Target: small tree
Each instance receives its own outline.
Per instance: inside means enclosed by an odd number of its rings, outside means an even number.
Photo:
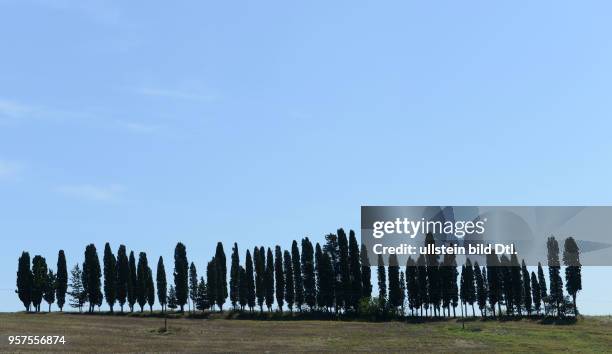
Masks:
[[[150,267],[148,267],[147,270],[147,302],[150,308],[150,312],[152,312],[152,306],[154,305],[155,301],[155,291],[153,279],[152,275],[152,271]]]
[[[563,262],[566,267],[565,269],[566,289],[569,295],[572,297],[574,310],[574,315],[578,314],[576,303],[576,298],[578,291],[582,290],[581,273],[581,265],[579,255],[579,249],[577,244],[573,237],[568,237],[564,243]]]
[[[51,305],[55,302],[56,280],[56,276],[51,269],[50,271],[49,269],[46,280],[46,284],[43,296],[44,300],[48,303],[48,312],[51,312]]]
[[[23,304],[27,311],[29,312],[32,301],[33,275],[30,266],[30,257],[29,253],[24,251],[20,257],[18,261],[17,280],[17,288],[16,292]]]
[[[531,284],[532,298],[534,306],[535,309],[538,315],[539,315],[541,307],[541,292],[537,278],[536,274],[533,271],[531,274]]]
[[[200,279],[198,285],[197,295],[196,299],[195,306],[197,310],[204,311],[210,308],[209,297],[207,293],[207,285],[203,277],[200,277]]]
[[[46,261],[42,256],[36,255],[32,261],[33,284],[32,289],[32,302],[34,306],[36,312],[40,312],[40,305],[42,301],[45,290],[47,286],[47,281],[48,271]]]
[[[74,308],[78,308],[81,313],[84,304],[85,304],[87,297],[82,281],[83,277],[82,270],[77,263],[71,271],[70,284],[70,291],[67,293],[71,296],[70,302],[70,306]]]
[[[171,285],[169,290],[168,297],[168,302],[167,306],[172,310],[174,310],[178,308],[178,302],[176,296],[176,292],[174,286],[175,285]]]

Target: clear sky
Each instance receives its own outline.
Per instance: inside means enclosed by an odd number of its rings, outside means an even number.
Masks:
[[[81,259],[86,243],[95,242],[101,255],[105,241],[148,253],[151,265],[163,254],[169,274],[175,242],[186,242],[189,257],[202,272],[218,241],[223,241],[228,255],[233,241],[239,242],[243,261],[245,248],[256,244],[288,246],[292,239],[307,235],[316,241],[339,227],[359,229],[360,205],[612,205],[611,129],[612,93],[612,4],[608,1],[304,1],[208,1],[174,2],[134,1],[0,0],[0,239],[0,312],[22,309],[14,290],[17,259],[23,249],[45,256],[54,269],[59,247],[66,251],[70,268]],[[610,268],[584,269],[584,290],[577,299],[584,313],[612,313],[612,300],[599,294],[612,288],[596,278],[612,276]]]

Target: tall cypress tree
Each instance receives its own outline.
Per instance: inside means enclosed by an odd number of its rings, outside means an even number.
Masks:
[[[152,306],[154,305],[155,301],[155,289],[152,274],[152,270],[149,266],[147,269],[147,302],[150,308],[150,312],[152,312]]]
[[[361,277],[362,285],[361,284],[362,292],[362,296],[367,298],[371,297],[372,290],[371,275],[371,265],[368,257],[368,253],[366,248],[364,244],[362,244],[361,247],[360,257],[361,261],[361,271],[362,279]]]
[[[408,300],[409,307],[411,311],[411,315],[415,316],[414,315],[414,311],[418,308],[417,302],[418,303],[417,297],[418,291],[417,287],[418,287],[416,276],[417,271],[416,264],[414,260],[409,256],[407,260],[406,267],[406,285]]]
[[[521,269],[522,277],[523,295],[522,293],[523,300],[523,304],[526,311],[529,316],[531,315],[532,307],[532,295],[531,286],[530,275],[528,271],[524,260],[522,260]]]
[[[264,276],[265,290],[265,300],[268,311],[271,311],[274,300],[274,268],[273,255],[271,250],[268,246],[266,257],[265,278]]]
[[[538,262],[538,284],[540,291],[540,297],[543,303],[544,303],[544,308],[546,314],[548,311],[546,304],[547,303],[548,295],[546,280],[542,266],[540,262]]]
[[[432,314],[436,315],[439,310],[441,298],[441,287],[439,271],[439,256],[434,253],[429,253],[425,255],[427,270],[427,289],[429,298],[429,302],[432,306]],[[425,238],[425,246],[435,247],[435,240],[432,233],[428,233]]]
[[[405,312],[405,307],[406,293],[406,286],[405,273],[402,271],[400,271],[400,315],[404,316]]]
[[[20,257],[18,261],[17,280],[17,293],[19,298],[29,313],[32,301],[33,279],[33,275],[30,266],[30,257],[29,253],[24,251]]]
[[[563,262],[566,267],[565,269],[566,289],[568,293],[573,298],[574,315],[578,315],[576,300],[577,292],[582,290],[581,273],[581,265],[579,255],[579,249],[573,237],[568,237],[564,243]]]
[[[329,252],[322,252],[321,260],[320,279],[320,285],[319,290],[321,293],[320,297],[321,301],[321,305],[319,306],[325,307],[327,311],[331,311],[331,309],[334,305],[334,294],[333,292],[335,280],[334,277],[334,271],[331,258]]]
[[[215,259],[217,276],[216,302],[221,312],[224,304],[228,296],[227,275],[227,271],[226,258],[223,247],[222,243],[218,241],[215,254]]]
[[[495,306],[497,303],[499,311],[499,315],[501,315],[501,309],[502,287],[500,275],[499,260],[496,254],[486,254],[487,267],[487,271],[488,277],[487,276],[488,286],[488,299],[490,304],[493,311],[493,316],[495,316]]]
[[[500,260],[499,264],[500,264],[499,268],[500,276],[502,287],[503,298],[505,302],[506,308],[506,314],[509,315],[513,313],[514,306],[513,289],[511,269],[511,262],[505,254],[502,254],[499,259]]]
[[[306,238],[302,239],[302,249],[301,262],[303,278],[304,292],[304,298],[305,302],[311,310],[315,308],[316,302],[316,281],[314,271],[314,249],[311,242],[307,236]]]
[[[110,247],[108,241],[105,245],[103,261],[104,265],[104,295],[107,303],[109,306],[111,314],[114,312],[114,305],[116,301],[117,289],[117,261]]]
[[[339,285],[336,291],[336,305],[347,310],[350,304],[350,296],[351,288],[349,259],[348,242],[346,234],[342,228],[337,230],[339,255]]]
[[[117,255],[117,300],[120,305],[122,314],[124,309],[124,304],[126,303],[128,292],[128,285],[130,274],[130,270],[128,258],[126,253],[126,249],[124,245],[120,245]]]
[[[157,292],[158,300],[162,309],[162,313],[166,310],[167,300],[167,292],[168,294],[167,284],[166,273],[162,255],[160,256],[158,261],[157,268],[156,278],[157,288]]]
[[[531,272],[531,287],[533,304],[537,314],[539,315],[541,307],[541,292],[537,278],[536,274],[533,272]]]
[[[58,254],[57,268],[56,283],[56,292],[57,304],[61,312],[65,303],[65,297],[67,290],[68,284],[68,280],[67,267],[65,255],[63,250],[60,250]]]
[[[301,259],[299,250],[297,242],[293,239],[291,251],[292,264],[294,275],[294,279],[295,301],[296,305],[299,311],[301,311],[304,300],[304,295],[303,280],[301,268]]]
[[[216,261],[214,257],[208,262],[207,267],[206,275],[207,275],[207,289],[208,302],[211,308],[215,309],[214,308],[215,303],[216,303],[218,287],[218,272],[216,268]]]
[[[476,300],[476,294],[474,274],[474,269],[472,266],[471,260],[469,258],[466,260],[465,269],[464,281],[465,291],[465,301],[471,305],[472,309],[473,316],[475,316],[474,304]],[[467,308],[466,311],[467,313]]]
[[[245,268],[241,266],[239,266],[239,272],[238,270],[239,276],[238,287],[240,310],[243,311],[248,304],[248,286],[246,272]]]
[[[255,305],[255,284],[253,276],[254,268],[253,261],[249,250],[247,250],[246,256],[245,265],[246,285],[245,283],[246,291],[247,303],[250,311],[252,312]]]
[[[479,309],[482,316],[486,317],[486,308],[487,294],[486,287],[482,271],[477,261],[476,263],[475,261],[473,271],[474,269],[474,276],[476,284],[476,298]]]
[[[550,286],[550,303],[555,305],[557,315],[561,315],[560,310],[560,305],[563,300],[563,283],[560,274],[559,249],[558,243],[555,238],[552,236],[547,239],[548,259]]]
[[[143,312],[145,306],[147,302],[148,289],[148,285],[149,269],[147,257],[145,252],[140,252],[139,257],[137,268],[136,295],[138,303],[140,307],[140,312]]]
[[[240,298],[240,261],[237,243],[234,243],[232,250],[231,260],[230,275],[230,299],[233,309],[235,310]]]
[[[255,278],[257,303],[260,308],[260,312],[263,312],[263,306],[265,298],[266,289],[265,282],[265,252],[263,247],[259,248],[255,247],[254,252],[255,268],[256,276]]]
[[[47,285],[47,279],[48,271],[46,262],[45,258],[39,255],[35,255],[32,261],[32,273],[33,277],[32,286],[32,301],[34,308],[36,312],[40,312],[40,305],[42,301],[44,292]]]
[[[129,265],[129,270],[127,282],[127,293],[128,305],[130,309],[130,313],[134,311],[134,306],[136,302],[137,298],[137,293],[136,295],[137,287],[137,271],[135,258],[133,250],[131,251],[129,256],[128,267]]]
[[[93,312],[95,306],[101,304],[103,298],[101,288],[101,278],[102,274],[100,264],[95,245],[91,244],[86,247],[85,256],[85,261],[83,265],[83,284],[89,303],[89,312]]]
[[[275,283],[276,287],[275,291],[276,295],[276,300],[279,312],[283,312],[282,311],[284,303],[285,287],[285,276],[283,268],[283,257],[281,248],[277,245],[275,248],[274,271],[275,275]]]
[[[191,261],[189,268],[189,298],[194,305],[194,311],[195,309],[195,303],[197,299],[198,293],[198,284],[199,286],[198,280],[197,269],[194,263],[192,262]],[[191,310],[191,304],[190,306],[189,304],[190,308]]]
[[[388,274],[388,290],[389,306],[393,309],[394,313],[402,303],[401,294],[401,289],[399,273],[399,265],[397,255],[391,254],[389,257],[389,264],[387,268]]]
[[[387,305],[387,290],[386,275],[384,263],[382,255],[378,253],[378,264],[377,273],[379,293],[378,295],[379,305],[382,309],[386,309]]]
[[[516,254],[512,254],[510,260],[511,272],[512,292],[513,304],[517,311],[517,315],[521,315],[523,299],[523,293],[524,293],[522,281],[522,274],[520,265]]]
[[[359,247],[354,230],[349,230],[349,258],[350,284],[350,294],[349,298],[351,307],[356,311],[358,308],[360,299],[363,295],[362,292],[362,277]]]
[[[53,272],[52,270],[48,270],[45,287],[43,294],[43,298],[48,304],[48,312],[51,312],[51,306],[55,301],[56,278],[56,276]]]
[[[174,272],[174,281],[177,304],[180,308],[180,312],[184,312],[184,306],[187,302],[188,295],[189,291],[188,286],[188,262],[186,252],[186,248],[183,243],[179,242],[175,247],[174,258],[175,263]]]
[[[289,251],[285,250],[283,256],[284,256],[283,261],[285,280],[285,300],[290,311],[292,313],[295,297],[294,284],[293,269],[292,260]]]
[[[429,303],[427,279],[426,261],[424,255],[420,254],[418,258],[416,263],[417,267],[417,282],[418,286],[417,288],[418,293],[417,295],[418,301],[418,305],[420,312],[420,314],[422,317],[423,307],[427,310]]]

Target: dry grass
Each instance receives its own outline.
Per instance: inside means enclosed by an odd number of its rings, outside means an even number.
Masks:
[[[609,317],[587,317],[572,325],[545,325],[529,320],[499,322],[495,321],[474,321],[465,323],[465,329],[461,329],[461,323],[454,320],[427,323],[319,321],[312,320],[296,321],[274,321],[173,318],[168,321],[169,332],[161,331],[164,319],[157,317],[88,315],[54,313],[46,314],[5,313],[0,315],[0,351],[49,351],[110,352],[208,352],[212,351],[233,352],[363,351],[384,352],[456,352],[460,351],[479,352],[609,352],[612,347],[612,322]],[[63,345],[9,346],[7,335],[64,335],[67,343]]]

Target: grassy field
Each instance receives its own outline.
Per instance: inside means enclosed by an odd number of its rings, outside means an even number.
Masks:
[[[558,352],[612,352],[612,317],[586,317],[571,325],[542,324],[535,320],[497,321],[467,321],[463,330],[460,322],[455,320],[421,323],[389,322],[323,321],[312,320],[284,321],[243,320],[214,318],[202,319],[179,317],[168,319],[168,332],[163,332],[164,320],[158,317],[90,315],[52,313],[48,314],[0,313],[0,352],[17,351],[79,351],[83,352],[102,351],[112,352],[173,351],[185,351],[198,352],[208,351],[241,352],[246,351],[267,352],[323,351],[424,352]],[[66,345],[8,345],[8,335],[65,335]]]

